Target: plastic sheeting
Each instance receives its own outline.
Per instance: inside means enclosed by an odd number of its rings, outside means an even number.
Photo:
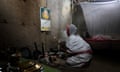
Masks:
[[[115,1],[112,1],[108,2],[81,2],[80,4],[83,10],[84,14],[87,27],[90,34],[90,35],[94,36],[93,35],[101,34],[106,35],[119,35],[120,33],[120,29],[119,31],[120,25],[120,19],[119,21],[120,17],[120,2]]]

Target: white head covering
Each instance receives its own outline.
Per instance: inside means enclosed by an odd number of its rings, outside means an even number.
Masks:
[[[70,24],[69,31],[70,31],[70,35],[73,34],[75,34],[77,32],[77,28],[74,24]]]
[[[73,35],[77,32],[77,28],[74,24],[70,24],[69,27],[69,34],[72,35],[73,33]],[[64,29],[61,33],[61,39],[62,41],[66,41],[67,37],[68,39],[67,31],[65,30]]]

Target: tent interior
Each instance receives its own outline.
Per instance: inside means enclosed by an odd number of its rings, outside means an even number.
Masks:
[[[120,0],[0,0],[0,72],[43,72],[41,71],[48,72],[120,72],[120,60],[119,56],[120,52],[120,32],[119,27],[120,29]],[[66,30],[66,25],[70,25],[71,24],[75,24],[78,29],[78,34],[89,44],[93,51],[93,56],[91,62],[86,66],[82,68],[72,68],[61,66],[58,64],[54,64],[52,63],[57,63],[59,61],[55,61],[57,57],[62,55],[64,56],[60,58],[64,58],[66,57],[65,53],[60,51],[60,42],[65,41],[66,37],[63,32]],[[44,9],[48,11],[48,17],[46,16],[42,16],[43,12],[44,13]],[[50,66],[46,57],[45,59],[44,56],[53,58],[49,59],[51,61]],[[52,53],[47,54],[49,53],[48,52],[54,52]]]

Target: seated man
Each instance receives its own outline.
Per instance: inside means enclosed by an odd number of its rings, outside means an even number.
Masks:
[[[70,54],[70,56],[66,59],[66,63],[70,66],[75,67],[81,67],[91,60],[92,56],[92,51],[90,46],[87,42],[82,39],[82,37],[80,37],[77,33],[77,27],[75,25],[71,24],[69,26],[68,24],[66,31],[68,38],[66,41],[66,45],[65,43],[66,48],[63,48],[63,47],[64,46],[60,46],[62,47],[61,49],[65,50],[66,52]]]

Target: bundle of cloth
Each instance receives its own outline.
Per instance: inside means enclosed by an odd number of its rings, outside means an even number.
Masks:
[[[95,40],[112,40],[112,37],[108,35],[105,35],[99,34],[94,36],[90,39]]]

